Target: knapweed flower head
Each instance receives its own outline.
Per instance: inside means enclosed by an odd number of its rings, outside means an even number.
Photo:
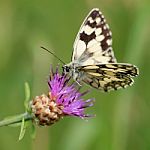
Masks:
[[[48,81],[49,91],[48,95],[43,94],[43,95],[35,97],[32,101],[31,104],[32,115],[33,114],[36,121],[39,125],[50,125],[54,123],[65,116],[74,116],[82,118],[89,117],[90,115],[84,113],[85,109],[85,108],[89,107],[93,105],[93,99],[84,100],[82,97],[87,93],[89,93],[87,91],[83,93],[80,92],[77,84],[74,83],[70,84],[70,78],[67,76],[63,74],[59,74],[58,71],[58,66],[55,72],[52,68],[51,66],[50,72],[50,76]]]

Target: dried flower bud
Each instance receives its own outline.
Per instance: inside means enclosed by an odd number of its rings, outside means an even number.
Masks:
[[[38,123],[38,124],[43,126],[46,125],[51,125],[58,121],[59,119],[63,117],[63,112],[62,110],[63,106],[58,106],[55,101],[56,100],[50,99],[50,92],[48,96],[44,94],[40,96],[36,96],[31,103],[32,115],[33,113],[36,123]]]

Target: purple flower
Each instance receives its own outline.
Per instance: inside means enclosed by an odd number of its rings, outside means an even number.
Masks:
[[[36,96],[31,102],[30,107],[31,105],[31,111],[33,115],[34,121],[40,125],[44,126],[45,125],[49,125],[53,124],[57,121],[65,116],[76,116],[82,118],[88,117],[92,116],[84,113],[85,108],[89,107],[93,105],[93,99],[89,99],[84,101],[82,97],[86,94],[88,93],[88,91],[81,93],[79,92],[79,88],[77,88],[77,84],[73,83],[71,84],[69,83],[70,79],[70,78],[65,75],[61,74],[58,73],[58,66],[55,72],[53,71],[52,66],[50,72],[50,77],[48,81],[49,88],[49,92],[46,96],[46,94],[39,95],[41,96]]]
[[[70,78],[65,75],[60,75],[58,72],[58,67],[54,73],[52,69],[51,68],[51,73],[50,78],[48,82],[49,88],[51,95],[51,99],[55,99],[58,106],[63,106],[63,108],[62,110],[65,116],[66,115],[75,116],[83,118],[85,117],[89,117],[91,115],[84,114],[84,109],[93,105],[93,99],[89,99],[85,101],[83,100],[82,96],[83,96],[89,92],[80,93],[78,89],[77,91],[77,84],[73,84],[69,85],[69,82]]]

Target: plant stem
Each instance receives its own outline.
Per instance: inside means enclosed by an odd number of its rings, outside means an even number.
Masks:
[[[10,117],[6,118],[1,121],[0,122],[0,127],[5,126],[6,126],[18,123],[22,122],[23,117],[25,121],[32,120],[32,117],[29,113],[25,112],[25,113]]]

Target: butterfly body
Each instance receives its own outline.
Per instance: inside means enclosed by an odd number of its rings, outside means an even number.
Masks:
[[[80,80],[81,82],[84,78],[84,72],[79,69],[80,68],[79,64],[75,63],[72,63],[72,62],[68,64],[63,66],[63,71],[65,74],[69,74],[69,76],[73,77],[74,80],[78,83],[80,84],[78,85],[81,85]]]
[[[135,66],[131,64],[123,63],[117,63],[112,47],[112,34],[106,21],[104,17],[98,8],[93,8],[90,12],[85,19],[83,23],[80,28],[79,32],[77,35],[73,48],[74,48],[72,56],[72,61],[68,64],[64,65],[63,68],[65,74],[69,74],[73,79],[79,83],[83,82],[95,88],[106,92],[112,90],[116,90],[120,88],[124,88],[128,86],[128,85],[132,85],[133,81],[132,77],[137,76],[138,74],[138,68]]]

